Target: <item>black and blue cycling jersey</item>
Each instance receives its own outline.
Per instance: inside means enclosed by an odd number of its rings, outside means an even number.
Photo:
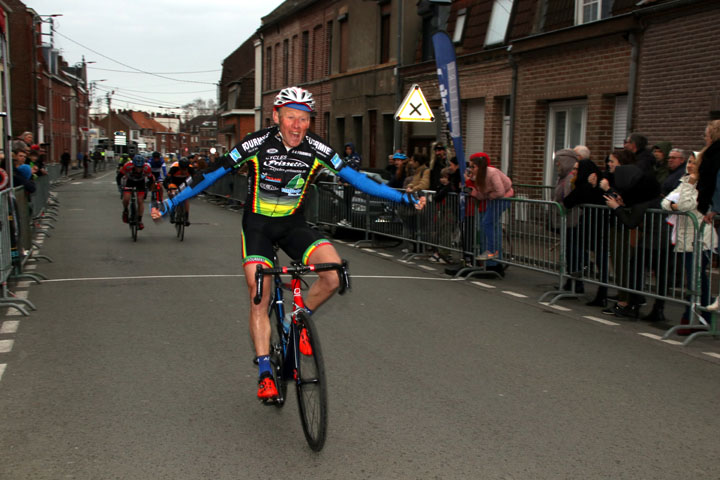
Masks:
[[[301,212],[308,187],[323,168],[327,168],[355,187],[365,192],[391,201],[413,203],[414,201],[411,197],[372,180],[365,175],[348,167],[335,151],[318,136],[308,131],[303,141],[298,146],[288,150],[283,143],[278,127],[274,126],[248,135],[212,167],[214,170],[202,174],[201,178],[193,179],[193,188],[187,188],[172,199],[167,199],[163,202],[166,213],[179,203],[200,193],[226,174],[243,165],[248,165],[248,194],[246,207],[247,211],[269,217],[285,217]]]

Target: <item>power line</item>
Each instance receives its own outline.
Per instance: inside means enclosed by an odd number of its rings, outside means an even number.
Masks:
[[[203,84],[210,85],[217,85],[217,83],[210,82],[206,82],[187,80],[182,80],[169,77],[145,71],[131,66],[114,59],[103,54],[72,39],[67,36],[62,34],[52,27],[52,32],[91,52],[92,52],[118,64],[136,71],[142,73],[164,79],[178,82],[189,83]]]
[[[89,69],[106,71],[113,72],[140,74],[138,73],[155,75],[162,74],[193,74],[206,73],[221,72],[221,69],[209,70],[200,71],[178,72],[155,72],[133,71],[112,69],[108,69],[96,67],[86,67]]]

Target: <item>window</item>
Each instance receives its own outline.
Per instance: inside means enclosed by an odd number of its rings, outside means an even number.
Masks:
[[[289,40],[285,39],[283,43],[283,85],[289,85]]]
[[[301,44],[302,52],[302,63],[301,82],[307,82],[308,78],[309,60],[309,31],[304,31],[302,34],[302,46]]]
[[[267,46],[266,53],[266,69],[265,67],[266,75],[266,89],[272,89],[272,48]]]
[[[566,148],[573,148],[578,145],[585,143],[585,137],[587,110],[586,102],[559,102],[549,105],[548,128],[546,142],[545,184],[554,184],[557,174],[554,158],[554,152]]]
[[[323,30],[321,25],[317,25],[313,30],[312,66],[311,81],[322,77],[324,72],[323,65],[323,51],[320,47],[323,39]]]
[[[390,56],[390,37],[391,15],[391,4],[386,4],[380,5],[380,57],[379,59],[380,63],[388,63]]]
[[[340,50],[339,68],[339,72],[342,73],[346,72],[348,68],[348,58],[349,54],[348,49],[349,35],[348,18],[347,13],[338,18],[340,32],[339,33],[340,38],[339,39],[340,45],[339,52]]]
[[[578,25],[595,21],[608,17],[610,13],[609,11],[610,1],[608,0],[575,0],[575,10],[576,24]]]
[[[422,19],[422,40],[421,49],[422,61],[425,61],[434,59],[434,48],[432,42],[433,27],[432,20],[432,16],[423,16]]]
[[[465,25],[467,17],[467,9],[463,8],[458,11],[453,34],[452,40],[454,44],[459,44],[462,42]]]
[[[492,10],[485,41],[485,46],[504,43],[513,5],[513,0],[495,0]]]
[[[628,101],[627,95],[618,95],[615,100],[615,109],[613,123],[613,147],[618,148],[623,148],[625,139],[627,134],[627,123]]]
[[[333,22],[329,21],[326,25],[326,50],[325,54],[326,58],[326,71],[325,73],[328,77],[332,73],[331,69],[332,65],[332,50],[333,32],[332,30],[333,26]]]
[[[484,127],[485,107],[483,99],[476,99],[472,100],[468,100],[466,104],[467,105],[466,112],[467,117],[466,122],[466,134],[465,149],[468,154],[468,158],[473,153],[484,151]]]

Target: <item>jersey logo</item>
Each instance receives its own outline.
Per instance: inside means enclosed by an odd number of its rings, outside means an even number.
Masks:
[[[241,158],[241,156],[237,149],[235,147],[229,154],[233,161],[237,163]]]
[[[301,195],[304,184],[305,186],[305,181],[299,174],[294,177],[288,183],[286,187],[281,190],[282,192],[287,194],[290,196],[297,196]]]
[[[273,154],[278,153],[278,150],[274,148],[271,148],[267,150],[268,155],[269,154]]]
[[[262,175],[261,178],[264,180],[271,182],[278,183],[282,182],[282,179],[266,175]]]
[[[325,154],[325,155],[329,155],[332,151],[331,147],[328,146],[320,142],[315,139],[308,136],[306,136],[306,139],[311,146],[317,151],[319,151]]]
[[[331,162],[333,166],[336,170],[338,170],[342,164],[342,162],[340,158],[336,153],[331,160]]]

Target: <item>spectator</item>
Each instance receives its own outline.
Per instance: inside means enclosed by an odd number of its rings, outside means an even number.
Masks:
[[[664,198],[661,204],[663,209],[675,212],[687,212],[687,215],[672,215],[668,221],[673,223],[674,232],[672,236],[675,240],[675,251],[682,256],[685,275],[685,287],[689,290],[695,290],[696,286],[693,283],[693,276],[695,253],[693,252],[696,238],[695,223],[691,217],[695,219],[702,230],[702,249],[700,267],[701,286],[700,305],[707,306],[710,302],[710,288],[709,269],[712,252],[717,246],[717,236],[713,229],[708,225],[701,224],[702,216],[697,209],[697,199],[698,193],[696,187],[698,179],[697,161],[692,153],[687,160],[687,175],[682,177],[677,188]],[[680,322],[684,325],[689,324],[691,317],[691,308],[687,305]],[[678,331],[679,335],[686,335],[693,332],[689,329]],[[711,316],[709,312],[705,312],[703,316],[709,323]]]
[[[19,186],[23,186],[26,193],[29,195],[35,192],[36,187],[32,179],[32,170],[30,166],[25,163],[26,159],[26,153],[24,149],[20,149],[12,151],[13,159],[13,183],[15,187]]]
[[[670,172],[668,162],[669,155],[672,148],[671,142],[662,141],[657,143],[652,147],[651,151],[655,159],[655,172],[656,180],[662,185],[666,179]]]
[[[461,177],[458,160],[455,156],[450,159],[449,166],[450,170],[449,183],[452,191],[456,193],[460,192]]]
[[[643,172],[653,174],[655,173],[655,158],[651,152],[647,148],[647,138],[640,134],[632,132],[624,142],[624,148],[634,154],[635,158],[635,163]]]
[[[441,143],[435,143],[433,150],[433,155],[429,163],[430,173],[430,184],[429,189],[434,190],[438,190],[440,186],[439,180],[441,176],[441,172],[443,168],[447,167],[447,153],[445,145]]]
[[[351,226],[352,214],[352,201],[355,194],[355,189],[348,182],[341,182],[343,189],[343,199],[345,206],[345,217],[338,222],[339,225],[347,227]],[[360,170],[362,160],[360,155],[355,150],[355,145],[351,142],[347,142],[344,147],[345,157],[344,155],[344,160],[349,167],[356,171]]]
[[[12,151],[24,150],[26,153],[29,152],[30,148],[33,143],[33,133],[29,131],[25,131],[16,139],[12,143]]]
[[[677,148],[672,148],[669,153],[667,162],[668,166],[668,174],[664,181],[661,184],[661,193],[664,198],[680,185],[681,178],[686,175],[687,156],[686,152]],[[692,161],[695,161],[694,156]]]
[[[66,148],[61,156],[61,170],[60,174],[63,175],[63,171],[65,176],[68,176],[68,174],[71,158],[70,154]]]
[[[430,188],[430,179],[431,173],[428,164],[428,160],[427,156],[420,154],[414,154],[410,159],[408,163],[413,168],[414,173],[410,181],[407,185],[405,190],[408,192],[416,193]]]
[[[393,156],[395,163],[395,173],[393,177],[387,185],[393,188],[402,188],[406,178],[407,174],[407,157],[404,153],[400,152],[396,152]]]
[[[577,145],[577,146],[573,148],[573,150],[577,156],[579,160],[589,160],[590,158],[591,153],[588,147],[583,145]]]
[[[704,132],[705,146],[699,154],[697,158],[698,164],[698,180],[697,184],[698,196],[698,209],[704,216],[705,222],[711,222],[714,215],[720,211],[720,203],[713,197],[717,190],[716,186],[718,174],[720,170],[720,120],[715,120],[708,123]]]
[[[578,236],[581,245],[594,253],[596,266],[599,271],[599,279],[603,284],[607,284],[609,279],[608,272],[608,258],[609,238],[608,234],[609,218],[608,211],[604,208],[590,208],[585,211],[583,215],[579,217],[578,230]],[[599,167],[589,159],[577,161],[577,173],[572,191],[562,200],[565,208],[572,209],[579,205],[592,205],[605,206],[602,190],[599,186],[601,175]],[[607,285],[599,286],[594,299],[586,305],[605,307],[607,302]],[[588,257],[583,253],[583,260]]]
[[[479,256],[478,260],[487,261],[486,267],[500,267],[493,259],[501,259],[502,233],[500,221],[503,211],[509,207],[509,203],[504,198],[512,197],[514,193],[511,180],[499,169],[490,166],[490,157],[485,153],[481,152],[471,155],[468,167],[469,172],[466,172],[467,184],[471,189],[470,195],[478,201],[478,212],[482,213],[482,218],[478,225],[482,227],[484,238],[485,252]]]
[[[82,157],[83,173],[83,178],[89,178],[92,176],[89,172],[90,159],[89,152],[84,152],[86,153],[82,153],[78,154]]]
[[[572,191],[577,172],[578,156],[573,150],[566,149],[555,152],[555,163],[558,173],[558,178],[554,192],[553,199],[556,202],[562,204],[566,196]],[[582,212],[578,209],[572,209],[568,214],[566,221],[566,267],[569,274],[577,273],[581,269],[580,265],[585,263],[580,261],[581,249],[578,234],[579,230],[578,228],[579,218]],[[575,293],[584,293],[584,286],[582,281],[574,281],[569,278],[563,288],[565,290],[571,290],[574,282],[575,287],[574,289]]]
[[[433,226],[432,239],[434,243],[443,246],[451,246],[457,214],[457,197],[455,194],[452,201],[448,201],[448,196],[452,193],[456,194],[458,192],[453,191],[453,186],[450,178],[453,172],[452,167],[446,167],[441,172],[439,183],[440,187],[432,198],[435,205],[432,226]],[[428,260],[439,263],[451,263],[451,258],[450,251],[446,248],[431,248],[432,254]]]
[[[98,165],[99,165],[103,158],[103,155],[99,149],[97,149],[93,152],[92,156],[93,166],[93,172],[96,173],[98,169]]]
[[[643,172],[637,164],[614,166],[615,190],[607,189],[604,196],[606,203],[621,226],[616,228],[618,235],[611,234],[611,244],[615,266],[616,283],[631,290],[641,290],[641,272],[637,271],[637,266],[642,265],[642,261],[638,257],[640,241],[640,227],[647,209],[659,206],[660,187],[651,172]],[[607,314],[613,314],[620,317],[638,317],[641,298],[637,293],[630,294],[620,290],[618,303],[613,307],[602,311]]]
[[[47,171],[44,166],[44,163],[41,158],[39,153],[39,149],[37,145],[33,145],[30,150],[27,156],[26,162],[31,168],[32,174],[38,177],[45,175],[47,175]]]

